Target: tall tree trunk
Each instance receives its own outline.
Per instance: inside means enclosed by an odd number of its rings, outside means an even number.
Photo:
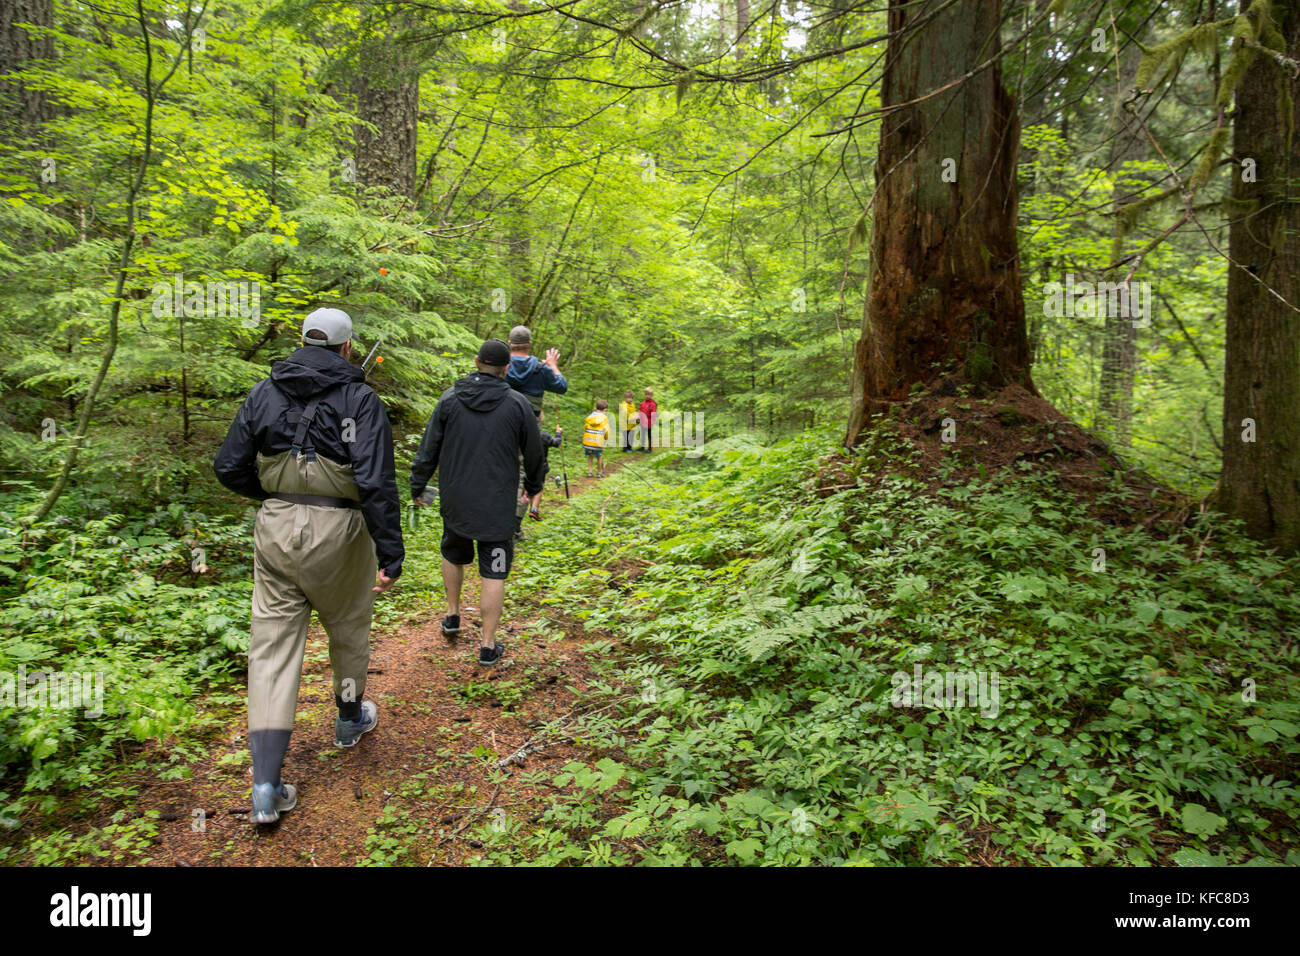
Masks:
[[[53,0],[1,0],[0,5],[0,75],[26,68],[38,61],[54,59],[53,38],[34,35],[18,25],[24,23],[48,27],[53,25]],[[15,80],[2,80],[0,87],[0,124],[16,133],[30,134],[51,117],[52,111],[43,91],[32,89]]]
[[[355,128],[356,168],[358,182],[366,187],[385,186],[397,194],[413,198],[416,187],[419,73],[415,65],[408,61],[407,48],[390,37],[374,37],[363,43],[358,52],[358,67],[354,85],[358,123]]]
[[[1004,88],[997,61],[963,80],[964,75],[999,55],[1000,0],[968,0],[921,22],[946,5],[942,0],[890,0],[882,103],[886,111],[879,142],[868,298],[863,332],[856,349],[852,404],[847,439],[852,444],[869,416],[889,402],[904,399],[912,385],[951,371],[980,387],[1017,383],[1032,389],[1016,230],[1017,204],[1014,180],[1019,128],[1014,99]]]
[[[1136,330],[1133,317],[1115,314],[1109,308],[1104,318],[1103,342],[1098,413],[1098,425],[1116,447],[1125,449],[1130,445],[1133,395],[1137,361]],[[1127,110],[1118,101],[1114,108],[1113,134],[1110,165],[1115,176],[1121,176],[1125,162],[1140,160],[1145,154],[1145,141],[1138,113]],[[1118,182],[1113,190],[1115,219],[1113,227],[1111,262],[1119,262],[1123,257],[1126,232],[1123,219],[1117,214],[1120,207],[1136,198],[1135,191]],[[1131,43],[1122,58],[1119,88],[1126,91],[1132,88],[1141,52],[1136,43]],[[1143,110],[1140,100],[1137,109]]]
[[[1288,553],[1300,550],[1300,311],[1300,182],[1300,81],[1263,49],[1253,57],[1237,87],[1234,117],[1234,152],[1237,162],[1232,191],[1229,255],[1236,264],[1228,275],[1225,358],[1223,463],[1218,506],[1229,515],[1243,520],[1248,534]],[[1300,58],[1300,0],[1272,0],[1271,11],[1292,62]],[[1255,182],[1248,182],[1240,162],[1253,158]]]

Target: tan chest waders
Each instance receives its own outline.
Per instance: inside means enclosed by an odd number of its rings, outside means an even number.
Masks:
[[[254,583],[248,681],[249,739],[254,767],[254,782],[279,784],[281,767],[293,726],[309,619],[313,609],[328,636],[335,702],[346,717],[360,705],[365,689],[376,570],[375,547],[364,522],[352,467],[317,456],[309,434],[320,401],[340,391],[332,388],[309,402],[300,415],[291,451],[256,458],[261,486],[272,496],[258,510],[254,535]]]

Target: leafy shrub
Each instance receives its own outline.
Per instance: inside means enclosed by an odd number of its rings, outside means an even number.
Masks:
[[[1297,563],[1278,560],[1211,515],[1169,536],[1106,524],[1058,487],[1051,472],[1005,475],[929,489],[890,472],[882,440],[868,442],[873,465],[843,488],[818,477],[833,437],[828,430],[768,450],[706,447],[706,467],[620,475],[549,522],[521,562],[517,593],[544,589],[549,604],[624,647],[609,675],[606,707],[584,719],[578,739],[607,753],[595,769],[573,763],[555,783],[579,787],[579,797],[553,805],[523,846],[484,833],[490,860],[679,863],[845,864],[1298,862],[1294,773],[1300,728]],[[995,710],[894,705],[892,676],[922,668],[998,675],[1001,701]]]
[[[66,674],[97,674],[103,683],[102,714],[93,715],[94,708],[0,706],[0,763],[6,785],[37,792],[102,786],[101,773],[122,756],[125,747],[152,738],[165,738],[189,727],[196,717],[191,699],[205,686],[244,669],[251,584],[248,519],[214,518],[173,505],[138,518],[110,515],[78,521],[65,518],[28,530],[19,530],[14,514],[0,514],[0,521],[11,530],[0,535],[0,671],[12,676],[50,669]]]

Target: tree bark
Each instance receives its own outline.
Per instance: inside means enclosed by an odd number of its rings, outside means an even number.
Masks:
[[[1117,448],[1130,447],[1134,385],[1137,363],[1136,330],[1133,317],[1106,312],[1104,325],[1098,413],[1098,426]],[[1139,114],[1125,109],[1117,102],[1114,108],[1113,135],[1110,166],[1117,178],[1122,174],[1124,163],[1144,158],[1146,145]],[[1113,190],[1114,211],[1111,263],[1122,261],[1126,234],[1123,220],[1118,214],[1119,208],[1135,198],[1135,193],[1117,182]],[[1120,89],[1127,91],[1133,86],[1141,51],[1136,43],[1131,43],[1122,60]],[[1140,100],[1136,109],[1150,112],[1150,106],[1143,106]]]
[[[1261,50],[1253,57],[1236,89],[1233,136],[1235,165],[1228,255],[1235,264],[1228,273],[1225,357],[1223,462],[1218,505],[1228,515],[1242,520],[1249,535],[1291,554],[1300,549],[1300,311],[1300,186],[1296,179],[1300,158],[1300,82],[1268,52]],[[1300,0],[1272,0],[1271,11],[1292,62],[1300,56]],[[1241,162],[1253,158],[1256,182],[1246,182]],[[1248,419],[1254,422],[1254,442],[1247,439]]]
[[[358,182],[366,187],[385,186],[401,196],[413,197],[416,189],[419,71],[408,59],[404,46],[387,37],[376,37],[362,44],[358,54],[358,69],[354,84],[358,123],[355,129],[355,157]]]
[[[47,36],[35,36],[19,25],[25,23],[48,27],[53,25],[53,0],[3,0],[0,4],[0,75],[23,69],[41,60],[52,60],[54,56],[53,39]],[[29,88],[15,80],[0,81],[0,123],[16,132],[32,133],[53,116],[51,106],[43,91]]]
[[[853,444],[869,416],[907,396],[911,386],[951,372],[980,388],[1016,383],[1032,390],[1016,231],[1017,201],[1014,179],[1019,130],[1015,101],[1003,85],[997,61],[967,76],[999,54],[1000,0],[969,0],[924,20],[945,5],[941,0],[890,0],[882,103],[886,111],[878,148],[868,298],[862,335],[856,347],[848,441]]]

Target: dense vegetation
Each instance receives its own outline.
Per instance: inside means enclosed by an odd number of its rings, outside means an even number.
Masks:
[[[1294,323],[1298,229],[1282,221],[1259,231],[1280,248],[1267,270],[1226,253],[1231,232],[1261,210],[1300,208],[1241,195],[1246,159],[1276,155],[1230,136],[1237,96],[1265,89],[1295,168],[1294,87],[1248,72],[1295,64],[1298,15],[1291,0],[1218,3],[972,1],[1001,24],[997,73],[1018,113],[1008,182],[1032,384],[1060,415],[1105,442],[1085,454],[1108,478],[1086,486],[1057,477],[1058,454],[982,456],[979,444],[937,445],[938,421],[875,417],[861,434],[844,435],[871,325],[872,249],[892,226],[875,216],[883,130],[908,126],[883,82],[900,4],[583,1],[582,10],[490,0],[449,5],[231,0],[216,4],[14,0],[0,38],[0,668],[102,674],[105,712],[0,705],[0,828],[40,863],[91,853],[59,828],[133,795],[127,777],[163,750],[162,779],[183,776],[244,677],[251,568],[251,509],[213,481],[210,459],[243,395],[296,344],[303,313],[326,303],[351,312],[362,353],[382,336],[384,361],[370,376],[396,427],[400,473],[439,393],[467,370],[478,342],[524,322],[541,347],[557,346],[572,390],[545,413],[575,435],[593,401],[652,386],[664,411],[703,414],[705,456],[657,455],[577,500],[523,551],[511,592],[590,638],[608,693],[584,705],[581,738],[600,760],[567,769],[545,821],[480,833],[489,862],[1296,862],[1297,565],[1221,514],[1225,457],[1241,429],[1224,389],[1244,351],[1228,354],[1231,274],[1274,293]],[[998,713],[891,705],[891,674],[918,666],[1001,675]],[[438,613],[437,520],[411,530],[409,572],[379,618]],[[964,431],[985,392],[939,361],[903,393],[936,396]],[[1148,314],[1121,322],[1089,294],[1061,309],[1059,284],[1132,281],[1147,293]],[[1300,449],[1262,426],[1260,443],[1295,471]],[[1295,402],[1267,400],[1256,415],[1296,416]]]
[[[964,480],[939,474],[928,486],[911,475],[910,451],[887,425],[832,478],[825,469],[835,436],[827,430],[766,449],[732,441],[709,446],[706,460],[666,461],[620,477],[610,497],[589,495],[564,512],[530,553],[526,579],[547,597],[553,620],[581,620],[607,667],[608,697],[595,699],[577,734],[603,752],[598,763],[567,767],[556,783],[576,782],[582,791],[519,833],[480,832],[495,861],[931,864],[942,863],[1297,863],[1295,766],[1300,747],[1300,687],[1293,636],[1300,624],[1295,565],[1269,556],[1233,530],[1205,519],[1181,528],[1117,527],[1098,514],[1117,502],[1141,508],[1141,495],[1117,475],[1094,506],[1063,490],[1051,471],[1017,470]],[[900,706],[893,675],[918,666],[1000,674],[1000,700],[994,708]]]

